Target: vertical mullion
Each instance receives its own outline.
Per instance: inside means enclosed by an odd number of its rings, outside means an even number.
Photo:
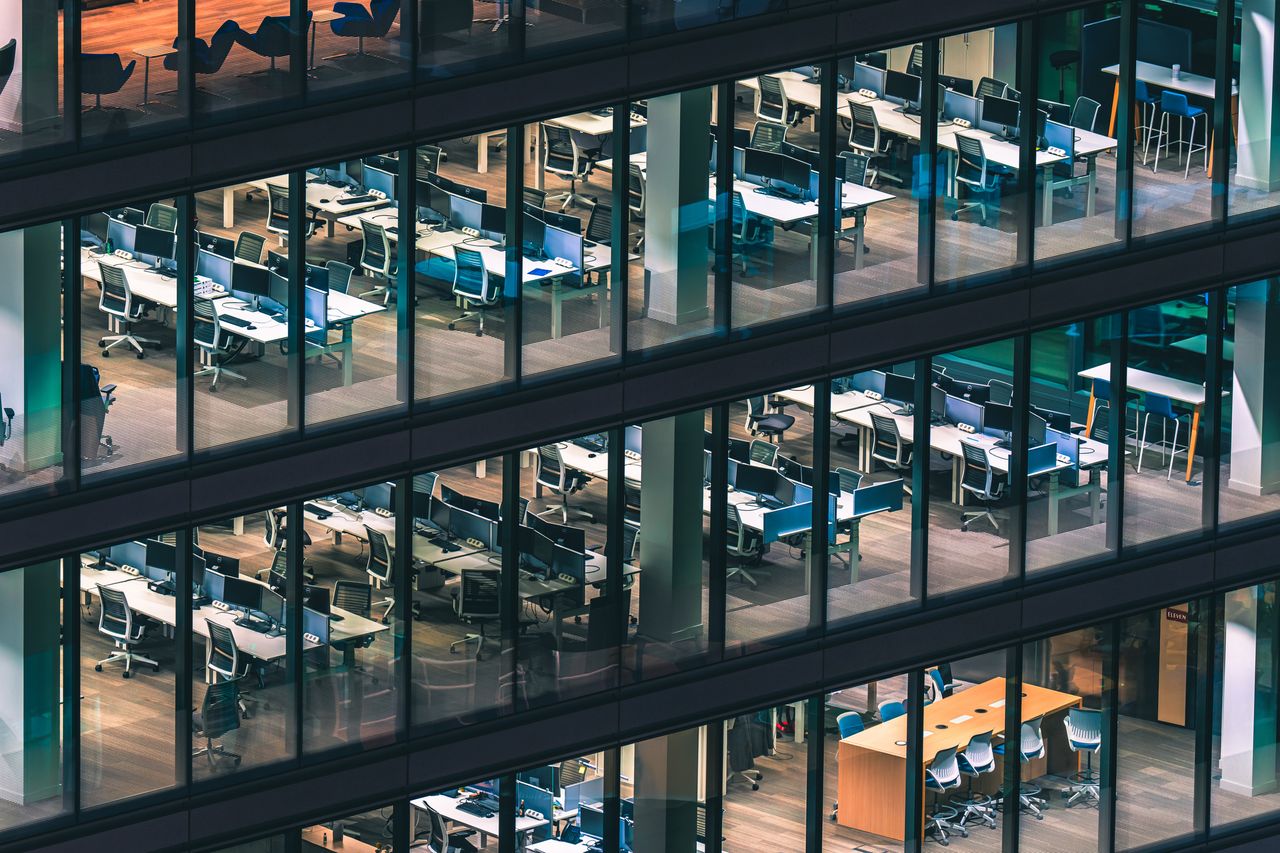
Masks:
[[[192,286],[177,287],[176,339],[176,393],[177,397],[176,446],[181,457],[189,459],[194,447],[194,413],[193,316],[194,290]],[[195,255],[191,236],[194,230],[194,208],[192,195],[184,193],[177,197],[178,221],[177,260],[178,282],[194,282]]]
[[[292,0],[290,15],[290,29],[291,33],[289,74],[290,84],[289,90],[294,99],[305,100],[307,95],[306,87],[309,76],[308,67],[310,59],[308,49],[312,25],[308,11],[308,0]]]
[[[1116,117],[1116,206],[1115,237],[1127,245],[1132,237],[1134,170],[1133,94],[1136,71],[1135,60],[1137,53],[1137,22],[1139,3],[1122,3],[1120,10],[1119,62],[1118,86],[1115,90],[1116,101],[1113,107]]]
[[[518,842],[515,831],[517,802],[516,795],[516,778],[514,774],[504,774],[499,781],[499,816],[498,853],[514,853],[523,847]]]
[[[829,487],[827,482],[830,469],[830,419],[831,397],[829,380],[823,379],[813,383],[814,400],[813,413],[813,466],[814,474],[811,529],[809,540],[809,628],[812,633],[820,633],[825,624],[826,612],[825,606],[830,554],[829,541]]]
[[[177,76],[178,86],[176,97],[181,115],[185,116],[189,125],[195,123],[195,85],[191,54],[195,36],[195,17],[194,4],[198,0],[178,0],[178,25],[179,49],[177,56],[178,68]],[[193,222],[180,216],[179,223]],[[179,281],[188,280],[180,276]]]
[[[620,850],[621,840],[618,836],[620,815],[620,750],[616,747],[605,749],[602,769],[604,776],[603,784],[604,788],[603,806],[604,826],[603,842],[605,851]]]
[[[80,83],[80,66],[78,60],[82,53],[81,44],[81,23],[82,3],[68,3],[64,9],[63,32],[63,118],[65,129],[65,139],[69,140],[76,149],[80,148],[82,117],[82,95]],[[75,241],[66,245],[79,245],[78,232]]]
[[[1035,49],[1039,18],[1032,17],[1018,24],[1018,45],[1021,91],[1019,107],[1020,112],[1019,164],[1016,195],[1020,200],[1021,208],[1018,212],[1016,265],[1020,267],[1028,266],[1033,256],[1033,239],[1036,217],[1035,193],[1038,175],[1036,164],[1038,114],[1037,93],[1039,60]],[[1015,431],[1015,450],[1017,446],[1017,435]],[[1025,481],[1021,490],[1025,494]]]
[[[1025,549],[1027,534],[1028,466],[1029,439],[1030,349],[1030,335],[1025,334],[1014,338],[1014,365],[1012,404],[1014,409],[1012,445],[1009,458],[1009,488],[1016,494],[1015,510],[1017,514],[1010,531],[1008,576],[1012,579],[1022,578],[1025,568]]]
[[[1023,676],[1023,644],[1016,643],[1005,650],[1006,666],[1004,733],[1003,776],[1002,790],[1006,793],[1003,798],[1002,820],[1003,846],[1004,851],[1017,851],[1019,842],[1021,766],[1021,727],[1022,719],[1021,700]]]
[[[805,853],[823,853],[822,831],[825,820],[824,784],[825,774],[825,711],[823,694],[806,698],[806,721],[812,721],[810,732],[798,732],[806,737],[807,753],[806,796],[806,842]]]
[[[630,147],[630,102],[624,101],[613,108],[613,169],[611,175],[611,207],[613,214],[611,225],[611,262],[608,274],[609,286],[597,298],[610,298],[610,351],[620,357],[625,356],[627,345],[627,302],[629,294],[628,250],[629,240],[629,167],[631,154]]]
[[[624,581],[623,574],[623,540],[625,504],[625,484],[624,427],[613,427],[608,434],[608,467],[605,560],[606,566],[611,567],[606,576],[604,594],[611,603],[607,617],[617,634],[610,633],[615,639],[609,643],[612,674],[608,683],[602,686],[605,690],[617,687],[621,680],[621,668],[628,635],[628,612],[622,606]]]
[[[288,282],[289,304],[287,314],[289,349],[288,372],[288,424],[295,438],[300,436],[305,427],[305,295],[304,291],[305,257],[306,173],[294,170],[288,173],[289,203],[287,240],[288,244]]]
[[[929,477],[930,417],[924,415],[930,411],[932,375],[930,357],[917,358],[914,363],[914,372],[916,376],[914,410],[918,414],[913,419],[912,441],[913,445],[913,457],[911,473],[912,521],[910,583],[910,596],[922,605],[926,603],[929,512]]]
[[[525,143],[524,125],[517,123],[507,128],[506,196],[508,200],[507,209],[507,242],[505,256],[505,276],[503,281],[505,378],[510,383],[519,385],[522,377],[521,355],[523,335],[523,187],[524,183],[523,162]],[[523,30],[523,8],[519,19],[515,15],[516,0],[512,0],[511,31]]]
[[[192,711],[190,683],[192,672],[192,600],[190,591],[192,587],[192,527],[183,526],[176,529],[175,542],[176,547],[175,618],[174,628],[176,641],[174,672],[175,694],[175,741],[175,786],[180,790],[186,787],[191,780],[192,744]],[[180,293],[184,290],[190,292],[190,288],[179,288]]]
[[[396,739],[404,737],[409,728],[409,698],[411,694],[413,602],[412,595],[414,575],[413,542],[415,523],[413,515],[413,477],[411,473],[407,478],[396,479],[394,514],[395,524],[394,528],[396,563],[394,570],[393,596],[400,617],[390,620],[390,627],[394,632],[397,622],[402,626],[399,637],[392,636],[393,656],[391,677],[398,692],[396,704],[397,712]],[[413,232],[401,230],[402,234]]]
[[[77,697],[81,696],[80,671],[80,646],[82,621],[80,617],[81,593],[78,582],[73,584],[70,579],[79,577],[81,562],[79,553],[62,557],[62,591],[63,659],[62,663],[63,695],[61,722],[63,729],[62,801],[64,813],[78,815],[81,746],[80,735],[82,705],[81,701],[66,701],[66,697]]]
[[[402,799],[393,802],[392,829],[392,851],[409,851],[413,840],[411,836],[412,810],[414,808],[408,800]]]
[[[1110,445],[1108,456],[1107,542],[1109,550],[1118,558],[1123,549],[1124,491],[1125,462],[1127,449],[1127,367],[1128,349],[1127,342],[1128,314],[1126,310],[1111,315],[1110,405],[1108,431]]]
[[[922,114],[920,124],[920,140],[919,167],[926,173],[922,176],[912,176],[918,183],[920,194],[917,212],[917,282],[928,287],[934,282],[935,266],[934,240],[936,235],[937,161],[937,123],[925,109],[922,102]],[[931,91],[935,93],[929,97],[936,99],[936,83],[938,71],[938,43],[936,37],[924,40],[922,70],[922,96]]]
[[[396,279],[397,345],[397,363],[396,370],[397,402],[404,411],[411,411],[414,391],[416,338],[414,305],[416,292],[415,269],[417,214],[416,183],[416,150],[413,146],[399,150],[396,196],[398,200],[397,227],[399,235],[414,235],[413,239],[407,237],[398,241],[397,275]]]
[[[726,552],[727,532],[726,516],[728,509],[728,405],[721,403],[712,407],[712,442],[713,446],[711,500],[708,606],[708,649],[712,660],[724,657],[726,637],[726,595],[727,585],[726,570],[727,556]]]
[[[1188,613],[1197,630],[1194,647],[1197,663],[1195,687],[1195,756],[1193,768],[1194,783],[1193,794],[1193,832],[1198,839],[1208,836],[1211,817],[1211,794],[1213,770],[1213,732],[1215,727],[1213,689],[1216,679],[1216,657],[1215,642],[1218,621],[1217,596],[1209,596],[1191,601]]]
[[[419,3],[412,0],[401,0],[399,16],[400,26],[400,42],[403,53],[402,61],[408,63],[408,68],[403,73],[411,85],[416,76],[420,46],[419,17]],[[416,175],[416,164],[411,167]]]
[[[293,744],[296,762],[301,762],[304,746],[302,721],[305,717],[305,669],[303,639],[303,530],[304,516],[301,502],[290,502],[286,507],[286,527],[287,573],[285,581],[285,606],[288,629],[286,633],[287,648],[286,671],[292,682],[294,713],[287,718],[286,741]]]
[[[705,792],[706,826],[705,853],[721,853],[724,833],[723,829],[724,799],[726,784],[726,773],[724,762],[726,747],[725,733],[727,720],[719,719],[707,724],[705,741],[706,751],[704,765],[705,769],[704,788]]]
[[[733,81],[716,84],[716,132],[717,148],[715,220],[714,226],[715,242],[714,271],[714,335],[726,338],[732,329],[732,264],[733,246],[732,223],[734,90]]]
[[[1209,291],[1207,334],[1204,385],[1206,392],[1200,423],[1201,434],[1199,445],[1202,449],[1203,459],[1201,490],[1202,504],[1202,528],[1207,531],[1216,531],[1218,519],[1218,497],[1221,473],[1220,468],[1222,447],[1223,347],[1226,319],[1226,288]]]
[[[1098,853],[1112,853],[1115,849],[1115,836],[1118,714],[1119,708],[1118,690],[1119,650],[1117,641],[1120,629],[1120,620],[1116,619],[1105,623],[1102,705],[1103,731],[1100,761],[1100,792],[1098,813]]]
[[[1213,171],[1211,194],[1211,218],[1214,223],[1224,223],[1228,212],[1228,171],[1231,153],[1235,145],[1234,128],[1231,124],[1233,40],[1234,35],[1236,0],[1218,0],[1215,61],[1215,74],[1216,90],[1211,111],[1212,123],[1211,167]]]
[[[923,670],[916,668],[908,673],[907,720],[905,787],[904,832],[903,853],[919,853],[923,843],[922,833],[924,816],[923,767]]]
[[[79,218],[70,218],[62,222],[63,262],[64,277],[63,286],[63,345],[62,376],[63,382],[61,432],[64,442],[62,456],[64,482],[70,491],[78,490],[80,486],[82,461],[81,446],[82,424],[80,414],[81,385],[79,367],[82,362],[81,301],[83,282],[80,251],[70,248],[79,246]]]
[[[835,147],[837,63],[833,60],[828,60],[820,65],[820,108],[818,112],[819,146],[819,210],[816,222],[817,234],[810,237],[817,242],[816,295],[815,308],[822,313],[828,313],[833,305],[835,232],[837,221],[837,206],[841,201],[835,197],[836,154]]]
[[[499,706],[498,713],[513,713],[516,709],[516,699],[522,689],[519,680],[518,618],[519,614],[519,564],[520,560],[518,526],[515,522],[515,508],[519,506],[521,477],[519,463],[520,451],[502,454],[503,481],[501,491],[501,505],[507,508],[500,523],[498,534],[502,541],[501,568],[499,588],[501,616],[500,622],[501,654],[511,665],[510,672],[504,672],[500,661],[498,677],[509,675],[511,684],[509,704],[505,709]]]

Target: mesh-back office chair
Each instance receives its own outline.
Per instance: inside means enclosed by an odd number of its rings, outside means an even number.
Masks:
[[[446,158],[443,149],[438,146],[427,144],[417,146],[415,156],[417,179],[422,180],[433,174],[438,173],[440,164]]]
[[[1069,123],[1072,127],[1092,132],[1096,129],[1097,119],[1101,109],[1101,104],[1097,101],[1082,95],[1076,99],[1071,111]]]
[[[764,395],[749,397],[745,426],[748,433],[753,436],[764,436],[769,442],[774,443],[783,438],[786,430],[790,429],[795,423],[795,417],[781,413],[766,413]]]
[[[766,246],[771,242],[772,232],[771,221],[748,211],[742,193],[735,191],[732,196],[732,227],[731,231],[733,259],[740,261],[743,276],[752,275],[753,271],[748,262],[749,250],[759,246]],[[713,203],[708,202],[708,221],[715,219],[712,213]]]
[[[216,392],[219,379],[224,376],[246,382],[246,377],[223,366],[224,361],[230,360],[233,336],[224,332],[211,300],[197,296],[193,302],[193,330],[195,342],[200,352],[202,367],[194,373],[194,377],[213,376],[209,388],[210,392]]]
[[[624,514],[623,518],[624,524],[632,528],[638,529],[641,523],[641,490],[639,486],[629,481],[624,481]]]
[[[758,439],[752,439],[750,447],[750,458],[752,462],[772,467],[777,463],[778,457],[778,450],[777,446],[769,442]]]
[[[536,480],[539,490],[544,487],[562,498],[561,507],[552,506],[536,514],[541,517],[559,510],[561,514],[563,523],[567,524],[571,509],[574,514],[592,521],[592,515],[582,510],[570,507],[568,501],[570,495],[582,490],[591,480],[584,472],[568,468],[564,463],[559,448],[553,444],[539,446],[538,450]]]
[[[96,367],[81,363],[80,368],[81,383],[80,396],[81,435],[80,454],[83,460],[90,461],[113,455],[116,449],[112,437],[104,434],[106,417],[115,399],[114,392],[118,386],[114,384],[100,385],[100,372]],[[15,413],[13,409],[0,407],[0,447],[12,432],[12,423]],[[4,466],[0,464],[0,471],[4,471]]]
[[[131,61],[125,67],[118,53],[102,54],[81,53],[80,58],[80,81],[82,93],[95,95],[95,103],[91,111],[103,110],[102,96],[119,92],[129,79],[137,64],[136,60]]]
[[[451,833],[447,830],[443,817],[435,811],[428,810],[431,823],[430,838],[428,846],[429,853],[477,853],[477,849],[469,839],[475,834],[475,830],[456,830]]]
[[[260,688],[264,683],[264,675],[261,667],[255,667],[248,657],[241,654],[230,627],[206,617],[208,636],[206,643],[205,676],[207,684],[215,684],[222,680],[236,681],[245,675],[251,668],[255,670]],[[237,704],[242,717],[246,719],[250,716],[247,703],[250,698],[249,694],[243,691],[237,691]]]
[[[284,549],[287,545],[287,512],[285,508],[269,508],[264,511],[264,543],[270,548],[277,550]],[[311,538],[305,529],[302,532],[302,545],[307,546],[312,544]]]
[[[354,268],[350,265],[343,262],[330,259],[325,264],[328,274],[328,287],[331,292],[348,293],[354,272]]]
[[[867,186],[874,186],[882,176],[879,164],[880,159],[889,153],[892,143],[891,138],[886,134],[882,133],[875,110],[869,105],[850,100],[852,119],[848,141],[849,148],[867,157],[870,176],[867,182]],[[883,177],[898,184],[902,183],[902,178],[884,171]]]
[[[334,4],[333,11],[343,16],[329,23],[333,34],[340,37],[357,37],[358,48],[354,54],[348,52],[325,57],[328,60],[351,56],[363,59],[370,58],[389,62],[396,61],[391,57],[367,53],[364,48],[364,38],[385,38],[400,11],[400,0],[371,0],[369,8],[365,7],[363,3],[351,2],[339,2]]]
[[[793,126],[813,114],[813,110],[801,105],[792,103],[786,95],[784,86],[780,78],[772,75],[762,75],[757,78],[758,86],[755,114],[759,119]]]
[[[584,248],[590,249],[597,245],[611,246],[612,240],[613,211],[611,205],[603,202],[597,202],[592,208],[586,224]],[[609,272],[609,268],[602,268],[596,274],[598,282],[602,284],[606,283]]]
[[[736,560],[736,564],[727,568],[726,579],[739,576],[753,588],[757,588],[758,582],[755,576],[747,569],[747,565],[757,566],[763,555],[763,544],[760,534],[747,528],[742,522],[739,509],[736,504],[731,503],[727,505],[726,553]],[[757,570],[763,577],[767,574]]]
[[[1073,752],[1085,754],[1086,770],[1070,775],[1071,784],[1067,792],[1069,796],[1067,804],[1068,808],[1080,803],[1088,805],[1100,802],[1099,790],[1100,782],[1092,767],[1093,756],[1100,751],[1102,743],[1102,712],[1097,709],[1068,708],[1068,714],[1064,721],[1069,747]]]
[[[529,205],[540,210],[545,209],[548,192],[532,187],[525,187],[522,191],[522,196],[524,204]]]
[[[206,686],[200,710],[192,714],[192,736],[205,741],[204,745],[196,747],[192,754],[194,758],[206,755],[210,768],[217,768],[216,758],[230,759],[237,768],[241,762],[241,756],[228,750],[216,740],[240,728],[240,721],[238,684],[236,680],[227,680]]]
[[[776,152],[782,151],[786,130],[784,125],[771,121],[757,121],[754,125],[751,132],[749,147],[753,149]]]
[[[289,229],[289,191],[287,186],[269,182],[267,186],[269,204],[266,225],[267,231],[278,235],[279,245],[284,246],[287,240]],[[316,231],[319,225],[318,213],[311,211],[311,217],[304,219],[304,238],[310,239]]]
[[[974,520],[985,518],[990,522],[996,533],[1000,533],[1000,526],[992,512],[992,505],[1003,497],[1008,477],[1007,473],[996,472],[991,465],[988,448],[974,442],[962,440],[961,445],[963,456],[962,490],[967,493],[984,506],[981,510],[962,512],[962,530],[967,531]]]
[[[1139,446],[1136,472],[1140,473],[1143,458],[1147,449],[1156,445],[1160,449],[1163,466],[1167,449],[1169,462],[1167,480],[1171,480],[1174,463],[1178,454],[1188,452],[1188,445],[1178,443],[1183,414],[1174,409],[1171,401],[1167,396],[1151,393],[1146,393],[1143,405],[1144,412],[1138,440]],[[1156,419],[1161,431],[1161,440],[1154,442],[1148,440],[1153,415]],[[1168,427],[1171,423],[1174,427],[1171,441],[1168,434]]]
[[[485,632],[485,624],[501,619],[500,573],[489,569],[463,569],[459,572],[459,582],[454,591],[454,610],[459,619],[470,624],[478,625],[479,629],[477,633],[468,633],[461,639],[450,644],[450,653],[456,653],[459,647],[471,642],[477,642],[476,661],[481,659],[486,641],[490,639]]]
[[[913,455],[913,449],[902,437],[899,431],[897,422],[892,416],[872,411],[872,459],[881,463],[904,477],[904,489],[910,493],[910,489],[905,485],[905,480],[910,477]]]
[[[256,264],[260,263],[265,246],[266,238],[254,232],[242,231],[237,236],[234,248],[234,259],[242,260]]]
[[[363,273],[383,283],[361,294],[361,298],[374,298],[381,296],[384,305],[388,304],[393,289],[392,280],[395,271],[394,254],[383,226],[364,218],[361,222],[364,239],[360,262]]]
[[[114,649],[108,657],[95,664],[95,671],[101,672],[104,665],[122,662],[124,666],[122,674],[123,678],[131,678],[133,662],[150,665],[155,673],[160,669],[158,662],[134,651],[135,647],[142,641],[148,624],[145,618],[138,616],[130,609],[125,592],[117,587],[98,584],[97,588],[101,604],[97,631],[113,641]]]
[[[909,74],[917,76],[922,76],[924,47],[922,43],[917,43],[912,46],[905,72]]]
[[[371,579],[375,588],[393,587],[394,582],[394,553],[385,535],[367,525],[364,525],[369,545],[366,573]],[[387,606],[380,618],[384,623],[387,619],[395,606],[394,597],[388,596],[377,604]]]
[[[283,547],[273,553],[271,566],[266,571],[268,585],[283,596],[287,596],[287,580],[290,564],[287,550]],[[316,579],[314,572],[311,567],[304,563],[302,569],[305,583],[315,583]],[[262,580],[260,571],[257,579]]]
[[[177,232],[178,214],[177,207],[156,202],[150,205],[147,212],[145,224],[150,227],[171,232]]]
[[[478,251],[459,246],[453,246],[455,269],[452,293],[463,302],[463,314],[448,323],[448,330],[455,330],[457,323],[473,319],[478,319],[476,335],[483,337],[486,311],[499,303],[502,297],[502,286],[489,273],[482,254]]]
[[[986,156],[983,139],[963,134],[955,134],[957,151],[953,159],[953,178],[958,185],[964,186],[973,200],[962,203],[951,215],[952,221],[958,221],[960,214],[973,209],[978,210],[982,225],[986,224],[992,196],[996,194],[1001,176],[1005,173],[994,168]]]
[[[365,618],[371,618],[372,608],[373,587],[369,584],[357,581],[337,580],[334,586],[332,604],[337,607]]]
[[[628,170],[628,209],[631,222],[643,223],[645,219],[646,203],[646,172],[637,163],[630,163]],[[643,247],[644,241],[644,231],[640,229],[640,235],[635,247],[637,251]]]
[[[97,341],[104,357],[109,357],[111,349],[122,344],[132,347],[136,351],[138,359],[145,358],[145,347],[157,349],[161,346],[157,340],[135,336],[132,332],[132,325],[146,316],[153,304],[134,296],[124,268],[116,265],[100,264],[102,283],[99,304],[100,310],[107,315],[109,330],[120,332],[102,337]]]
[[[934,794],[934,806],[926,816],[926,833],[930,834],[940,843],[944,845],[948,844],[948,835],[954,833],[967,838],[968,830],[957,821],[959,810],[943,803],[943,794],[959,787],[961,775],[957,758],[958,747],[953,746],[937,752],[929,766],[925,768],[925,790]]]
[[[564,211],[571,204],[580,200],[589,203],[594,203],[595,199],[577,193],[577,181],[586,178],[594,168],[595,162],[592,156],[581,148],[573,133],[566,128],[544,122],[541,126],[543,137],[543,162],[546,171],[569,182],[569,191],[555,196],[548,196],[546,200],[554,200],[563,199],[560,210]]]
[[[975,95],[980,104],[984,97],[1006,97],[1007,85],[1002,81],[989,77],[984,76],[979,81]]]
[[[952,797],[951,803],[961,810],[957,824],[962,827],[967,826],[969,820],[976,819],[992,828],[996,826],[995,810],[990,796],[973,790],[974,780],[983,775],[994,772],[996,765],[992,742],[993,732],[990,731],[973,736],[957,759],[960,772],[969,779],[965,795]]]

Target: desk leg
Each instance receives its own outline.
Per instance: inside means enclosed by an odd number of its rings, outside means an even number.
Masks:
[[[1048,501],[1048,518],[1047,527],[1049,536],[1057,535],[1059,528],[1058,512],[1060,503],[1060,473],[1055,471],[1050,474]]]
[[[1086,425],[1085,436],[1090,435],[1095,412],[1095,383],[1091,381],[1090,390],[1090,394],[1086,419]]]
[[[343,330],[342,341],[340,345],[343,350],[343,383],[344,387],[351,387],[353,379],[353,357],[354,353],[352,324],[346,324]]]
[[[145,57],[144,72],[144,93],[142,101],[140,105],[144,112],[148,112],[147,108],[149,104],[149,74],[150,56]]]
[[[806,701],[792,702],[794,725],[794,743],[801,746],[805,741],[805,725],[806,719],[805,717]]]
[[[1042,180],[1041,187],[1042,203],[1041,226],[1051,226],[1053,215],[1053,193],[1051,184],[1052,174],[1052,164],[1045,167],[1042,171]]]
[[[1087,189],[1088,195],[1086,201],[1086,217],[1094,217],[1096,210],[1097,176],[1096,167],[1096,156],[1090,156],[1087,161],[1087,168],[1088,178]]]
[[[477,136],[477,173],[486,173],[488,170],[488,135],[480,132]]]
[[[1192,472],[1192,468],[1197,440],[1199,423],[1202,406],[1197,404],[1193,411],[1189,442],[1187,452],[1186,482],[1190,483]]]
[[[234,227],[234,187],[228,186],[223,188],[223,227],[229,229]]]
[[[559,339],[562,334],[562,308],[564,296],[562,283],[558,282],[552,285],[551,328],[551,335],[552,339]]]
[[[538,125],[535,130],[533,155],[534,173],[534,187],[540,190],[545,189],[545,172],[544,151],[542,143],[542,134],[541,125]]]
[[[1111,107],[1108,134],[1109,137],[1115,138],[1115,129],[1119,98],[1119,75],[1117,75],[1113,91],[1113,101]]]
[[[232,522],[233,535],[240,536],[244,535],[244,516],[236,516]]]
[[[952,461],[952,500],[953,504],[963,507],[965,505],[964,496],[964,492],[961,487],[963,471],[963,455],[956,455]]]
[[[475,464],[475,476],[479,479],[483,479],[486,475],[487,461],[484,459],[480,459]]]
[[[865,238],[864,232],[866,219],[866,208],[859,207],[855,209],[855,242],[854,247],[855,251],[854,270],[861,270],[864,266]]]
[[[850,536],[848,556],[849,566],[849,580],[851,585],[856,584],[860,576],[860,518],[854,518],[850,526]]]
[[[608,320],[609,287],[606,277],[599,286],[599,290],[597,294],[598,310],[598,328],[605,328]]]

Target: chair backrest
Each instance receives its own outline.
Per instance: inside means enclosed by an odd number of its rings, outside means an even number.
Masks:
[[[287,233],[289,225],[289,194],[287,186],[280,185],[273,183],[267,183],[269,202],[268,217],[266,225],[268,230],[274,233]]]
[[[135,639],[132,612],[129,608],[125,592],[112,586],[105,586],[98,584],[98,591],[101,604],[98,629],[104,635],[120,641],[131,641]]]
[[[434,173],[439,172],[439,166],[443,151],[441,147],[428,144],[422,144],[417,147],[415,156],[417,168],[417,178],[425,178],[427,172]]]
[[[432,853],[451,853],[448,841],[448,836],[443,819],[436,811],[429,811],[431,824],[429,847]]]
[[[81,84],[82,91],[89,94],[110,94],[119,90],[132,72],[137,60],[131,61],[128,67],[124,66],[119,53],[103,53],[99,54],[81,53],[80,58]]]
[[[365,219],[361,221],[364,238],[364,243],[361,258],[361,264],[363,268],[381,274],[387,274],[390,268],[391,258],[388,241],[383,226]]]
[[[500,573],[496,571],[462,569],[460,573],[459,593],[457,600],[457,615],[462,618],[498,618],[501,612],[500,583]]]
[[[610,245],[612,240],[612,225],[613,213],[611,205],[601,202],[597,202],[590,212],[586,227],[586,239],[604,245]]]
[[[873,426],[873,454],[876,458],[894,465],[905,464],[904,448],[896,421],[888,415],[872,411],[871,415]]]
[[[205,692],[201,705],[201,724],[200,733],[204,738],[212,740],[240,728],[239,692],[237,680],[230,679],[205,686]]]
[[[330,259],[325,263],[328,271],[328,286],[330,291],[346,294],[348,292],[354,271],[352,266],[343,262]]]
[[[980,80],[975,93],[975,97],[981,102],[982,98],[987,96],[998,97],[1004,97],[1006,93],[1007,85],[1003,82],[994,78],[984,76]]]
[[[750,448],[750,455],[751,461],[769,466],[773,466],[777,460],[778,452],[777,446],[769,442],[758,439],[753,439]]]
[[[757,116],[763,119],[770,120],[778,119],[786,121],[786,98],[780,78],[772,75],[761,75],[757,78],[759,89],[756,112]]]
[[[203,349],[211,352],[217,350],[221,344],[221,329],[212,300],[197,296],[193,302],[193,331],[196,344]]]
[[[287,511],[281,508],[269,508],[264,511],[264,542],[269,547],[282,550],[286,544],[283,536]]]
[[[102,288],[100,294],[99,307],[105,313],[127,319],[132,319],[136,310],[133,304],[132,293],[127,281],[126,273],[122,267],[113,265],[101,264]]]
[[[845,738],[864,730],[865,726],[861,716],[857,712],[849,711],[839,715],[836,720],[840,738]]]
[[[287,581],[289,560],[287,550],[283,548],[275,551],[269,571],[269,582],[273,589],[284,594]]]
[[[729,502],[726,506],[726,549],[731,555],[739,556],[754,554],[754,550],[749,539],[746,528],[742,523],[738,506]]]
[[[935,699],[943,698],[946,694],[946,688],[944,680],[938,669],[929,669],[927,673],[933,684],[936,695]]]
[[[545,208],[545,200],[548,192],[532,187],[525,187],[522,192],[523,202],[528,205],[531,205],[539,209]]]
[[[772,121],[762,120],[755,123],[751,132],[749,147],[754,149],[777,152],[781,152],[786,130],[784,125]]]
[[[990,500],[995,499],[999,492],[995,485],[995,479],[991,468],[988,451],[985,447],[974,442],[962,440],[960,444],[962,449],[964,466],[962,477],[962,489],[976,493],[979,498]]]
[[[646,199],[646,178],[644,170],[637,163],[630,163],[628,174],[628,210],[639,218],[644,218]]]
[[[544,146],[544,165],[547,170],[560,175],[576,175],[581,173],[585,160],[579,156],[579,150],[569,129],[554,124],[542,123]]]
[[[1102,741],[1102,714],[1100,710],[1079,708],[1069,708],[1064,723],[1070,744],[1073,749],[1096,750],[1100,748]]]
[[[640,524],[624,523],[622,534],[622,554],[624,562],[636,562],[639,558],[639,546]]]
[[[757,422],[767,414],[765,410],[765,401],[763,395],[758,395],[747,398],[748,408],[747,413],[746,424],[748,431],[754,431],[756,427]]]
[[[920,76],[922,72],[923,58],[923,43],[917,43],[912,47],[906,69],[906,73]]]
[[[1188,110],[1189,102],[1187,96],[1183,93],[1165,89],[1161,95],[1161,107],[1162,111],[1175,115],[1185,115]]]
[[[227,626],[207,618],[208,642],[206,646],[206,666],[215,672],[229,678],[236,678],[240,673],[240,663],[238,647],[231,629]]]
[[[390,546],[386,537],[383,533],[364,524],[369,543],[369,554],[366,570],[367,574],[384,584],[390,584],[392,580],[394,560]]]
[[[1084,96],[1078,96],[1071,112],[1070,124],[1075,128],[1091,131],[1095,130],[1098,115],[1101,109],[1101,104],[1097,101]]]
[[[1169,420],[1173,420],[1177,417],[1173,408],[1171,399],[1166,396],[1149,392],[1145,394],[1144,407],[1147,413]]]
[[[538,450],[538,466],[535,480],[541,485],[558,490],[564,487],[566,471],[564,467],[559,449],[554,445],[541,445]]]
[[[992,745],[993,731],[983,733],[972,736],[964,751],[964,757],[974,772],[984,773],[994,770],[995,762],[994,752]]]
[[[905,714],[906,710],[902,702],[895,700],[887,700],[880,703],[878,708],[882,724]]]
[[[856,102],[850,100],[852,119],[848,143],[851,148],[874,155],[879,153],[880,143],[880,128],[875,111],[870,105]]]
[[[453,249],[455,260],[455,275],[452,292],[470,301],[485,305],[495,303],[501,291],[493,287],[482,254],[478,251],[455,245]]]
[[[173,232],[177,231],[178,212],[176,207],[156,202],[149,206],[146,217],[146,226]]]
[[[956,134],[954,138],[957,144],[958,154],[955,160],[955,176],[956,180],[978,190],[987,190],[987,160],[981,139],[964,134]]]
[[[368,618],[371,612],[373,589],[369,584],[363,582],[344,580],[335,581],[332,604],[346,611]]]
[[[836,468],[841,493],[851,493],[859,487],[864,475],[860,473],[847,468]]]
[[[1045,748],[1041,730],[1043,716],[1037,716],[1031,720],[1024,722],[1021,727],[1020,734],[1020,750],[1022,761],[1027,761],[1041,757],[1045,754]]]
[[[847,182],[858,185],[865,185],[869,159],[866,155],[851,151],[844,151],[839,154],[839,158],[842,162],[841,172],[843,179]]]
[[[242,231],[237,236],[234,249],[234,258],[255,263],[260,263],[265,245],[266,238],[254,232]]]
[[[958,747],[952,746],[936,753],[930,764],[926,769],[926,773],[937,784],[944,787],[953,786],[958,783],[960,772],[957,759]]]

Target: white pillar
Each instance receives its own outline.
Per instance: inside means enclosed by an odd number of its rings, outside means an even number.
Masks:
[[[1280,369],[1274,365],[1280,364],[1280,284],[1272,280],[1235,287],[1235,335],[1231,402],[1230,471],[1227,488],[1253,495],[1270,494],[1280,490]]]
[[[1265,647],[1276,642],[1274,607],[1265,600],[1270,585],[1259,585],[1228,593],[1225,598],[1221,720],[1220,785],[1222,790],[1249,796],[1265,794],[1276,790],[1276,705],[1268,675],[1262,671],[1268,667],[1273,650]]]
[[[1275,29],[1276,15],[1276,0],[1243,0],[1241,13],[1240,66],[1237,130],[1237,161],[1235,181],[1239,186],[1270,193],[1280,188],[1280,110],[1274,76],[1277,46]]]
[[[634,842],[631,848],[638,853],[693,852],[696,846],[696,813],[701,749],[698,729],[690,729],[637,743],[635,749]]]

